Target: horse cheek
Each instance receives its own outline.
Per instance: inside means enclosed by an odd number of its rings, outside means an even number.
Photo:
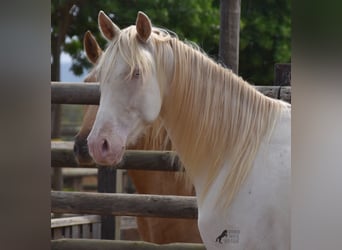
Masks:
[[[143,117],[144,121],[148,123],[152,123],[158,116],[160,111],[161,105],[161,97],[160,99],[159,95],[154,95],[148,94],[143,98],[142,107]]]
[[[153,82],[143,91],[140,97],[140,108],[143,120],[148,123],[152,123],[159,115],[161,107],[162,102],[159,90],[158,84]]]

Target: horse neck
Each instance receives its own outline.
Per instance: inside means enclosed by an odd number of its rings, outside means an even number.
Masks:
[[[229,70],[223,68],[198,51],[181,42],[177,41],[170,45],[174,51],[174,77],[164,98],[161,113],[166,128],[173,144],[190,177],[195,184],[197,179],[204,176],[206,184],[204,195],[217,176],[225,161],[231,161],[230,165],[232,169],[227,177],[228,187],[236,187],[241,184],[249,170],[262,139],[274,124],[280,108],[278,102],[264,96],[258,92],[251,86]],[[236,172],[241,165],[245,168],[241,176],[236,176]],[[237,181],[231,180],[238,177]]]

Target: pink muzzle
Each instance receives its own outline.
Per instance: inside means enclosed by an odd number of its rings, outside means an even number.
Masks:
[[[125,148],[125,144],[126,140],[112,133],[111,136],[105,136],[107,137],[101,136],[96,137],[90,135],[88,138],[88,143],[89,153],[97,164],[101,165],[105,165],[112,166],[117,164],[121,161],[124,154]]]

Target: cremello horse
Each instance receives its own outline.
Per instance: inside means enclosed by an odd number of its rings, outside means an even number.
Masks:
[[[190,219],[144,218],[146,217],[137,217],[138,230],[142,240],[160,244],[164,244],[174,242],[201,242],[196,220]],[[128,174],[132,180],[138,193],[143,194],[178,195],[183,195],[185,196],[194,195],[193,188],[180,173],[176,173],[161,171],[147,171],[128,170]],[[81,128],[75,139],[74,150],[76,158],[81,165],[86,165],[94,163],[88,153],[87,141],[86,139],[93,125],[97,111],[98,106],[94,105],[90,105],[86,107]],[[135,144],[130,146],[130,149],[151,150],[171,150],[171,143],[167,135],[165,128],[162,127],[160,121],[156,120],[151,127],[147,128],[143,136]],[[87,57],[95,66],[94,70],[92,70],[86,78],[84,82],[96,82],[96,65],[102,54],[102,51],[95,39],[89,31],[85,34],[84,41],[84,47]]]
[[[148,17],[139,11],[135,25],[121,30],[101,11],[99,17],[99,26],[102,33],[109,41],[108,47],[99,60],[97,78],[100,83],[101,95],[99,109],[92,129],[88,137],[89,152],[97,163],[105,165],[114,165],[121,161],[126,145],[136,140],[146,127],[157,119],[161,119],[175,148],[195,188],[199,214],[198,223],[201,236],[207,249],[290,249],[290,115],[291,105],[284,102],[266,97],[229,70],[222,67],[202,53],[194,45],[189,45],[170,35],[167,31],[153,27]]]

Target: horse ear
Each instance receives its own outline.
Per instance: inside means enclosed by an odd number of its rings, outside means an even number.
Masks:
[[[152,29],[152,25],[150,20],[147,15],[140,11],[139,10],[137,17],[136,23],[136,27],[138,35],[138,37],[142,42],[146,42],[150,36],[151,34]]]
[[[120,33],[120,28],[114,24],[108,16],[102,11],[100,11],[98,15],[98,22],[99,28],[103,36],[109,41],[111,41],[117,37]]]
[[[96,64],[96,63],[102,54],[102,51],[95,38],[91,33],[90,31],[87,31],[85,34],[84,38],[83,43],[87,58],[88,58],[91,63]]]

